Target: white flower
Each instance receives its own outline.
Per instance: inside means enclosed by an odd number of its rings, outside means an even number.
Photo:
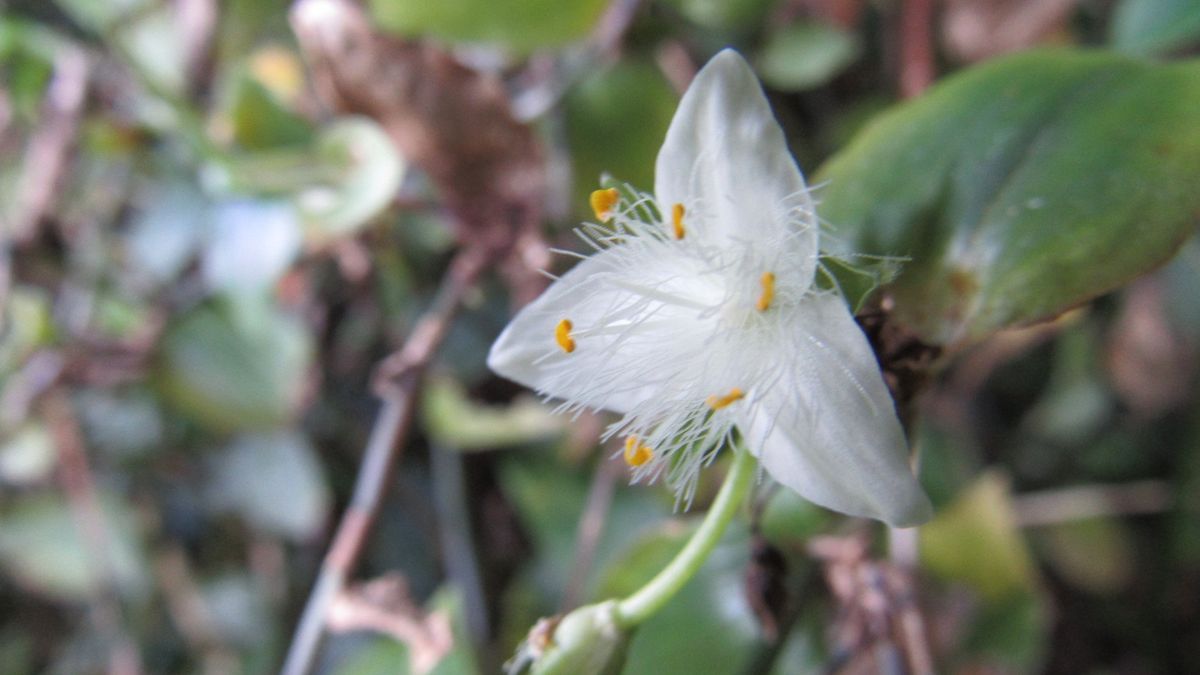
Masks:
[[[872,517],[903,527],[928,519],[931,506],[908,467],[906,442],[873,352],[840,295],[813,285],[818,266],[818,223],[812,199],[756,78],[740,55],[726,49],[702,68],[682,99],[657,159],[655,194],[622,199],[616,190],[597,191],[592,200],[603,225],[585,225],[579,233],[597,252],[579,262],[515,317],[490,350],[488,363],[495,372],[562,401],[561,410],[604,409],[624,414],[607,432],[625,435],[626,460],[635,468],[635,479],[664,476],[683,501],[690,501],[698,472],[737,431],[771,477],[817,504],[852,515]]]

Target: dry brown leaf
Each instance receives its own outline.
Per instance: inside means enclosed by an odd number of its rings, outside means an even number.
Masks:
[[[349,0],[300,0],[291,9],[290,21],[310,66],[317,91],[334,110],[371,116],[387,130],[403,155],[429,175],[451,215],[457,239],[507,251],[540,224],[545,186],[543,153],[532,129],[513,118],[507,94],[497,77],[468,69],[440,47],[428,42],[402,39],[374,31],[361,9]]]
[[[450,619],[444,612],[426,613],[411,600],[405,578],[397,572],[346,589],[333,604],[328,617],[329,630],[340,632],[367,630],[387,635],[405,644],[408,648],[411,670],[418,675],[430,672],[453,648],[453,634]]]

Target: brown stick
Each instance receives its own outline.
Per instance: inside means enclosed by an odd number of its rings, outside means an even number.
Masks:
[[[347,580],[363,548],[363,544],[382,502],[397,456],[398,440],[405,436],[412,417],[414,396],[420,377],[447,334],[450,324],[463,299],[485,267],[488,256],[482,249],[470,248],[460,252],[453,261],[431,306],[418,322],[401,349],[384,359],[378,368],[375,387],[383,402],[364,453],[351,501],[341,519],[297,627],[282,671],[283,675],[305,675],[310,671],[324,635],[330,609],[345,588]]]
[[[116,574],[111,561],[111,537],[87,457],[83,439],[70,400],[63,390],[53,390],[43,401],[43,411],[60,454],[59,481],[65,494],[85,551],[97,572],[94,617],[98,630],[110,644],[109,659],[107,671],[111,675],[138,675],[142,672],[140,656],[136,646],[125,633],[123,615],[118,594]]]
[[[932,82],[935,76],[933,46],[934,0],[905,0],[901,6],[900,27],[900,46],[901,52],[899,89],[902,98],[912,98],[924,91]]]

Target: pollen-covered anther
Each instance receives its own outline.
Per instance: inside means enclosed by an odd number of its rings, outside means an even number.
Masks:
[[[686,231],[683,220],[686,209],[682,203],[675,203],[672,207],[672,233],[675,239],[680,240],[684,238]]]
[[[745,395],[742,389],[734,387],[726,395],[710,395],[706,400],[706,404],[713,410],[720,410],[745,397]]]
[[[647,445],[641,443],[637,436],[630,436],[626,438],[623,456],[627,464],[633,467],[639,467],[650,461],[653,457],[653,450]]]
[[[557,323],[554,333],[555,340],[558,346],[566,353],[572,353],[576,347],[576,343],[571,334],[573,327],[573,323],[568,319],[564,318]]]
[[[593,191],[590,196],[589,201],[597,219],[604,223],[611,218],[614,209],[620,200],[620,194],[616,188],[608,188]]]
[[[762,291],[756,303],[757,310],[764,313],[770,306],[774,298],[775,290],[775,274],[771,272],[764,272],[760,279]]]

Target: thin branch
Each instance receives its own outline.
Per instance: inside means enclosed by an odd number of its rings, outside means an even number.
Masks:
[[[912,98],[923,92],[933,81],[935,74],[933,47],[934,0],[903,0],[900,11],[900,47],[901,51],[899,88],[902,98]]]
[[[1172,494],[1169,486],[1161,481],[1147,480],[1115,485],[1093,485],[1056,489],[1016,496],[1013,500],[1012,505],[1018,524],[1023,527],[1054,525],[1067,522],[1099,517],[1156,513],[1169,509],[1172,503]]]
[[[597,548],[612,502],[617,481],[623,470],[623,464],[610,458],[608,450],[604,450],[592,482],[577,530],[576,551],[569,578],[563,592],[560,608],[563,612],[580,605],[586,582],[592,566]]]
[[[472,248],[461,251],[451,264],[432,305],[418,322],[402,348],[383,360],[377,372],[375,388],[383,403],[377,417],[362,460],[351,501],[341,519],[297,627],[282,672],[286,675],[304,675],[310,671],[323,638],[331,606],[343,591],[383,499],[397,455],[398,440],[406,435],[412,417],[414,396],[420,377],[447,334],[452,319],[485,266],[488,256],[483,250]]]
[[[125,632],[124,620],[117,588],[117,575],[112,562],[110,532],[87,457],[84,443],[70,399],[63,390],[54,390],[46,396],[42,405],[47,422],[52,431],[60,456],[59,479],[87,555],[96,574],[95,617],[96,627],[109,643],[109,658],[107,672],[111,675],[138,675],[142,670],[138,648]]]

